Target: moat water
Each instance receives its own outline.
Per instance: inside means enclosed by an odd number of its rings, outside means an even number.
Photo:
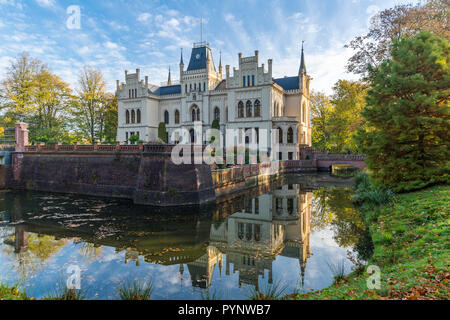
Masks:
[[[79,268],[81,277],[81,291],[86,299],[119,299],[118,288],[133,281],[152,283],[151,299],[201,299],[209,296],[218,299],[248,299],[256,289],[264,292],[274,285],[285,294],[320,289],[331,285],[338,268],[343,266],[346,274],[370,255],[370,239],[362,219],[351,203],[352,179],[340,179],[325,175],[298,176],[294,174],[265,190],[251,190],[226,201],[204,208],[183,208],[163,210],[134,205],[129,201],[56,194],[13,192],[0,192],[0,283],[12,285],[16,284],[31,297],[40,298],[56,295],[62,291],[73,271]]]

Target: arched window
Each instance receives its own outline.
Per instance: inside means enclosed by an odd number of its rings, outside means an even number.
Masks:
[[[294,143],[294,132],[292,128],[293,127],[289,127],[287,133],[287,143]]]
[[[279,143],[283,143],[283,131],[279,126],[278,130],[279,138]]]
[[[135,123],[136,117],[135,116],[135,112],[133,109],[131,112],[131,123]]]
[[[245,234],[246,238],[247,241],[251,241],[253,237],[253,225],[251,224],[246,224],[246,230]]]
[[[191,112],[191,116],[192,122],[196,121],[200,121],[200,113],[199,109],[197,105],[193,105],[192,108]]]
[[[136,113],[137,121],[137,123],[141,123],[141,112],[139,108]]]
[[[303,103],[302,112],[302,119],[305,124],[306,122],[306,107],[305,103]]]
[[[254,116],[256,117],[260,117],[261,115],[261,105],[259,100],[256,100],[254,104]]]
[[[243,118],[244,116],[244,105],[242,101],[239,101],[238,106],[238,116],[239,118]]]
[[[220,109],[217,107],[215,107],[214,112],[214,119],[216,120],[220,120]]]
[[[185,93],[189,92],[188,91],[187,84],[185,84]]]
[[[246,117],[252,117],[252,103],[249,99],[246,103]]]
[[[243,240],[244,238],[244,224],[242,223],[238,223],[238,229],[237,231],[239,239]]]
[[[179,124],[180,122],[180,114],[178,110],[175,110],[175,124]]]
[[[165,124],[169,124],[169,112],[166,110],[164,113],[164,120]]]
[[[258,242],[261,240],[261,225],[257,224],[255,225],[254,226],[254,240]]]
[[[129,110],[126,110],[126,124],[129,124],[130,122],[130,114]]]
[[[195,133],[194,129],[190,129],[189,131],[190,137],[190,141],[191,143],[195,143]]]

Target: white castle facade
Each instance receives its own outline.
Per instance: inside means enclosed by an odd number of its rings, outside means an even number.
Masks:
[[[245,134],[250,128],[258,144],[260,130],[274,131],[278,132],[279,151],[277,157],[281,160],[294,160],[299,158],[299,148],[303,145],[311,146],[311,135],[309,89],[311,79],[306,71],[303,48],[298,75],[276,79],[272,77],[272,59],[268,60],[267,69],[264,64],[259,65],[259,52],[255,51],[255,56],[244,57],[239,52],[239,69],[233,68],[231,75],[229,64],[225,68],[224,78],[221,57],[218,69],[214,65],[212,53],[208,42],[194,44],[187,70],[185,67],[182,53],[180,63],[180,83],[173,83],[170,71],[167,83],[161,86],[150,84],[147,76],[141,80],[139,68],[134,75],[125,70],[125,82],[117,83],[116,95],[118,99],[118,122],[117,141],[128,143],[133,135],[145,142],[158,141],[158,127],[161,122],[165,123],[168,143],[177,143],[180,139],[177,129],[186,129],[189,133],[190,142],[206,143],[207,139],[205,133],[211,126],[215,119],[219,120],[220,129],[225,140],[227,129],[243,129],[244,137],[236,137],[248,143],[248,138]],[[201,125],[203,132],[202,136],[195,133],[194,128]],[[266,146],[273,146],[272,141],[266,141]],[[263,136],[270,140],[270,133]]]

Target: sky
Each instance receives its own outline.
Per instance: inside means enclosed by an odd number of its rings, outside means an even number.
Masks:
[[[185,0],[171,1],[149,0],[98,0],[94,1],[60,0],[0,0],[0,79],[4,78],[11,61],[23,52],[46,63],[51,70],[76,89],[79,71],[86,65],[101,70],[111,92],[115,91],[115,80],[124,81],[124,69],[132,72],[139,67],[142,77],[148,74],[150,83],[158,85],[167,80],[169,66],[172,71],[172,79],[179,79],[180,48],[183,48],[185,67],[187,67],[193,42],[209,41],[217,67],[221,51],[223,66],[238,67],[238,52],[245,56],[253,56],[255,50],[259,50],[260,62],[267,65],[267,59],[273,59],[273,77],[297,76],[300,62],[301,43],[304,42],[307,72],[313,77],[311,89],[331,94],[334,83],[340,79],[358,79],[355,75],[346,72],[345,66],[353,51],[344,47],[353,37],[366,33],[369,20],[377,11],[416,0],[260,0]],[[71,10],[70,6],[78,6],[80,10],[78,26],[76,11]],[[201,18],[203,27],[202,38],[200,24]]]

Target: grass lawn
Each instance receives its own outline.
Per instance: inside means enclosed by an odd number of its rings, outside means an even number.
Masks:
[[[367,288],[367,280],[370,276],[365,269],[356,270],[342,280],[323,290],[304,294],[292,295],[288,298],[302,299],[449,299],[450,263],[450,235],[449,218],[450,186],[436,186],[424,190],[398,195],[394,204],[386,207],[365,212],[365,218],[369,224],[375,249],[373,255],[368,264],[378,266],[381,271],[381,288],[371,290]]]

